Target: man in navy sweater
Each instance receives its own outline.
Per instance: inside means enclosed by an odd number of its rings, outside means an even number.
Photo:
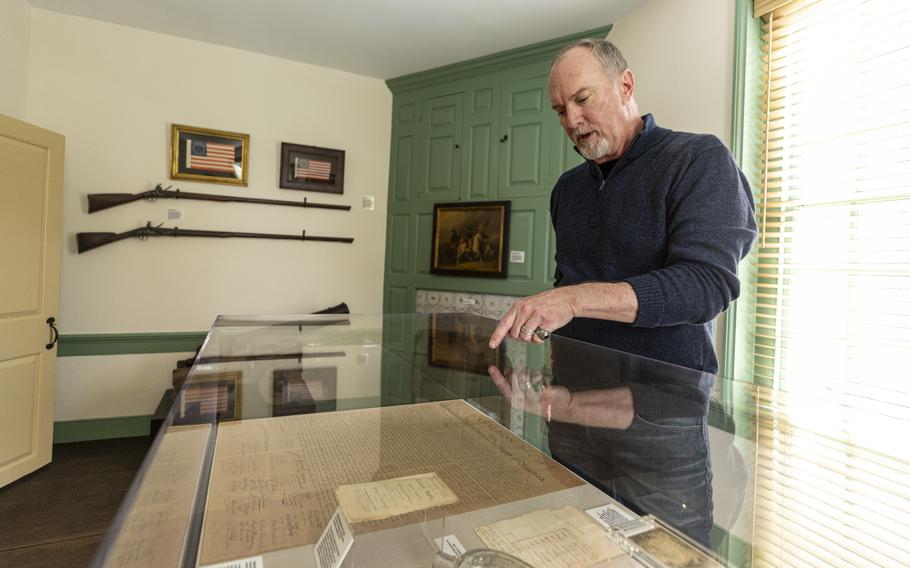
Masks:
[[[507,335],[523,341],[543,341],[551,332],[611,348],[704,371],[717,372],[718,365],[713,346],[713,321],[739,294],[737,263],[748,253],[756,237],[753,199],[747,182],[724,145],[715,136],[675,132],[658,126],[651,115],[640,116],[634,97],[634,77],[621,53],[610,41],[590,38],[568,46],[556,56],[549,75],[549,96],[563,128],[586,162],[562,174],[551,195],[551,214],[556,236],[555,288],[518,301],[500,321],[489,342],[495,349]]]

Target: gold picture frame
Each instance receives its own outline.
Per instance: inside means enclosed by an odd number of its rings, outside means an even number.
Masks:
[[[510,214],[510,201],[489,201],[485,202],[434,203],[431,269],[431,274],[506,278],[508,270],[508,245]]]
[[[234,185],[247,186],[249,170],[249,151],[250,143],[248,134],[239,133],[175,124],[171,127],[171,179],[182,179]]]

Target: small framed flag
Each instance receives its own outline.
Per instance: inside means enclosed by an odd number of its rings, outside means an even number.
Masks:
[[[238,133],[173,124],[172,129],[171,160],[171,179],[186,179],[246,186],[248,178],[249,150],[249,135]]]
[[[280,188],[314,191],[342,194],[343,190],[345,151],[339,150],[294,144],[283,142],[281,146],[281,157]]]

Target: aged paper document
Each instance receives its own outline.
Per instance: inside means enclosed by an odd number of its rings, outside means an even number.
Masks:
[[[186,537],[211,427],[207,424],[186,426],[169,426],[162,436],[153,460],[147,467],[142,482],[113,545],[104,562],[107,567],[137,568],[142,567],[176,566],[181,564]]]
[[[427,473],[380,481],[340,486],[335,491],[336,497],[349,522],[357,522],[378,520],[434,507],[456,503],[459,499],[445,484],[436,473]]]
[[[607,534],[593,519],[570,505],[557,510],[544,509],[475,529],[475,533],[488,547],[506,552],[536,566],[544,566],[558,568],[583,568],[624,554],[621,550],[612,544]]]
[[[219,424],[204,517],[199,560],[201,565],[250,556],[277,549],[316,543],[339,504],[334,491],[337,487],[435,473],[458,501],[383,519],[351,523],[355,534],[406,525],[525,499],[581,485],[585,482],[463,401],[444,402],[231,422]]]

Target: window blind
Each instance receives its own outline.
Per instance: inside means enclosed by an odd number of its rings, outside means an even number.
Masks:
[[[755,566],[910,566],[910,431],[910,208],[910,2],[883,0],[755,0],[756,10],[771,9],[763,15],[764,88],[761,155],[762,169],[757,207],[760,235],[751,275],[754,292],[754,375],[765,396],[759,407],[753,561]]]

